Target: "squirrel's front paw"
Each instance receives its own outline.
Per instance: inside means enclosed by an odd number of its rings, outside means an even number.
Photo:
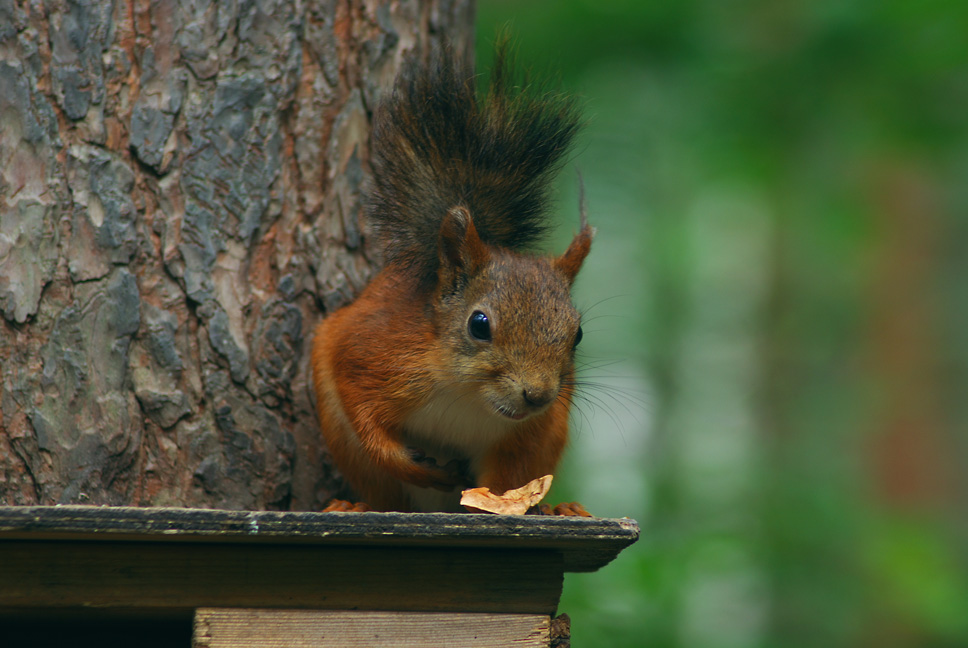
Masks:
[[[416,485],[423,487],[428,487],[444,491],[450,491],[459,486],[469,485],[468,468],[469,461],[453,459],[442,466],[438,464],[434,458],[426,455],[418,449],[410,449],[411,458],[417,469],[416,479],[410,480]]]
[[[331,499],[323,509],[322,512],[367,512],[371,510],[369,506],[363,502],[350,502],[345,500]]]
[[[579,502],[564,502],[553,507],[546,503],[539,504],[530,511],[542,515],[566,516],[577,517],[594,517]]]

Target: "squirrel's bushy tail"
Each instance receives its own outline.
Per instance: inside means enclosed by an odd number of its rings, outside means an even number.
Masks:
[[[406,264],[426,278],[436,270],[438,237],[442,218],[448,210],[457,205],[467,207],[483,242],[520,251],[530,246],[545,232],[548,186],[582,123],[576,100],[531,85],[516,85],[506,45],[498,45],[487,94],[478,97],[476,78],[470,61],[443,46],[424,63],[413,58],[405,64],[391,94],[380,104],[374,119],[371,156],[374,178],[367,213],[384,242],[388,262]]]

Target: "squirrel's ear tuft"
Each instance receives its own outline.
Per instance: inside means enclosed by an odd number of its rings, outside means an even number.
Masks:
[[[441,222],[441,226],[438,243],[441,269],[445,271],[457,270],[467,274],[472,274],[486,262],[488,255],[487,247],[481,240],[474,225],[470,212],[465,207],[457,206],[448,210]]]
[[[594,236],[595,230],[588,224],[584,193],[584,184],[580,171],[578,175],[579,183],[580,230],[563,255],[554,260],[554,266],[568,278],[569,284],[573,283],[590,249],[591,242]]]

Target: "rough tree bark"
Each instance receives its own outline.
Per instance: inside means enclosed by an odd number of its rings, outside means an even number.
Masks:
[[[472,41],[473,0],[126,0],[0,1],[0,504],[72,503],[194,506],[239,509],[317,509],[339,486],[327,462],[308,391],[308,338],[321,314],[345,304],[364,285],[378,259],[360,219],[361,189],[366,182],[369,119],[376,97],[392,78],[404,50],[425,47],[444,34],[466,48]]]

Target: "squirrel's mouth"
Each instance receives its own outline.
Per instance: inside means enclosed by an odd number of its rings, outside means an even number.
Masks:
[[[517,422],[524,420],[536,412],[525,409],[521,409],[503,404],[496,404],[494,407],[496,412],[504,418]]]

